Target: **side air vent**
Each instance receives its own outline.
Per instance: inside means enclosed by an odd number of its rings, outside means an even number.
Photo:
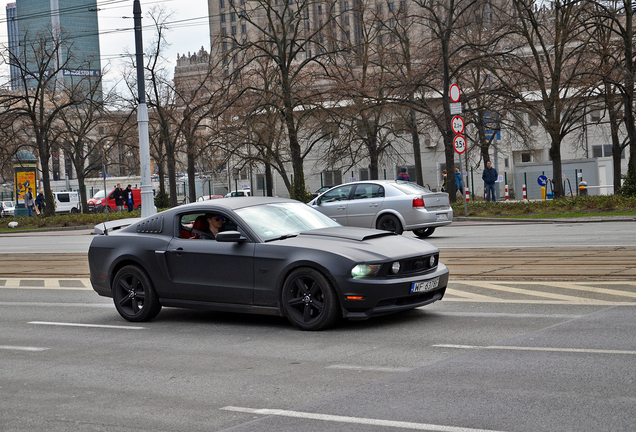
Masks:
[[[148,219],[147,219],[137,225],[137,233],[161,233],[163,229],[163,216],[160,216]]]

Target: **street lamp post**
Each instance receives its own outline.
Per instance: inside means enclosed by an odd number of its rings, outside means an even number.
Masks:
[[[148,112],[145,100],[144,57],[143,50],[141,17],[141,6],[139,0],[134,0],[133,9],[136,52],[136,61],[138,96],[138,116],[139,144],[141,171],[141,217],[147,217],[158,213],[155,207],[151,182],[149,141],[148,124],[149,121]]]

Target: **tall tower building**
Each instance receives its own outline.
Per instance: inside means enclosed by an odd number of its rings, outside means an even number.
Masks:
[[[14,29],[9,32],[10,50],[12,41],[11,31],[14,31],[18,43],[11,52],[15,56],[22,59],[23,64],[28,65],[30,61],[28,52],[33,52],[34,44],[38,43],[38,34],[47,37],[54,43],[56,39],[63,42],[71,50],[60,50],[59,64],[64,66],[60,79],[69,84],[81,78],[101,76],[101,67],[97,10],[96,0],[16,0],[13,15]],[[11,4],[7,6],[7,15],[9,18],[9,11]],[[13,24],[8,18],[8,27]]]
[[[7,28],[8,40],[8,49],[13,56],[19,57],[19,37],[16,2],[7,4],[6,9]],[[19,68],[14,63],[10,62],[10,74],[11,90],[17,90],[21,88],[19,78]]]

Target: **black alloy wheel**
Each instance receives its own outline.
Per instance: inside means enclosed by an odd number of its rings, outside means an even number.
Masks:
[[[413,230],[413,233],[419,238],[426,238],[432,235],[435,230],[435,227],[428,227],[426,228],[425,228]]]
[[[119,314],[125,319],[132,322],[141,322],[151,320],[157,316],[161,309],[161,304],[150,279],[146,272],[136,265],[129,265],[120,269],[117,273],[113,281],[112,288],[114,303]]]
[[[289,275],[284,284],[282,294],[282,306],[289,321],[295,326],[303,330],[315,331],[325,329],[333,325],[340,318],[339,311],[339,305],[335,291],[325,276],[315,269],[309,268],[300,268],[295,270]]]
[[[403,228],[399,220],[395,215],[387,214],[380,217],[377,223],[376,228],[382,230],[393,232],[397,234],[402,234]]]

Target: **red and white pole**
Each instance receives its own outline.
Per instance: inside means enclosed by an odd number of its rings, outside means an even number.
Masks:
[[[509,199],[509,189],[507,183],[505,186],[505,200],[508,201]]]
[[[470,199],[469,196],[470,196],[469,191],[470,190],[466,189],[465,194],[465,199],[467,203],[468,203]]]
[[[526,186],[524,183],[523,188],[523,199],[526,200],[527,200],[527,197]]]

